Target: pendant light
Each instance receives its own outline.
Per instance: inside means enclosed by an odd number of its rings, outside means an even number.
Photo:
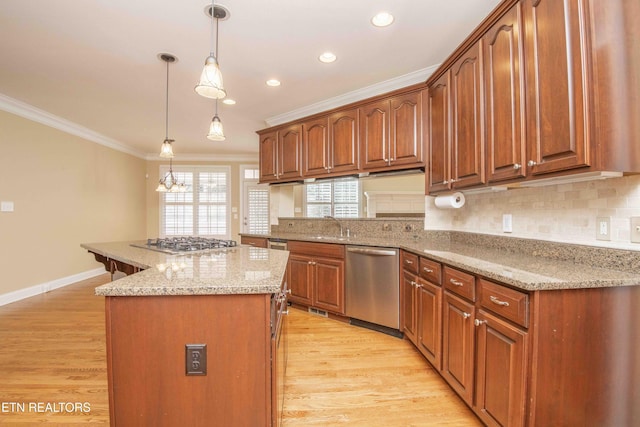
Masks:
[[[224,141],[225,137],[222,123],[218,115],[218,101],[216,98],[216,107],[215,114],[212,120],[207,138],[214,141]]]
[[[172,170],[172,159],[174,155],[172,148],[173,139],[169,139],[168,134],[169,110],[169,104],[168,100],[169,96],[169,64],[174,62],[177,60],[175,56],[163,53],[158,55],[159,58],[166,63],[166,88],[165,119],[165,139],[162,145],[160,155],[161,158],[170,158],[170,163],[169,172],[161,179],[157,188],[156,191],[161,192],[183,192],[187,189],[185,183],[179,183],[175,177]]]
[[[211,48],[210,55],[206,58],[204,67],[198,84],[194,90],[200,95],[208,98],[221,99],[227,95],[223,84],[222,74],[220,70],[218,60],[219,56],[218,41],[218,23],[220,19],[226,19],[229,15],[228,10],[220,6],[215,6],[213,0],[210,8],[205,8],[205,13],[211,16]],[[215,21],[215,51],[213,50],[214,44],[214,19]]]

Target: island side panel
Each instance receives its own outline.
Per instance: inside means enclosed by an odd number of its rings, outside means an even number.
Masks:
[[[226,295],[106,297],[107,345],[111,426],[140,425],[167,426],[185,425],[194,426],[224,425],[235,426],[265,426],[270,424],[271,411],[270,334],[270,295],[258,294],[254,295]],[[207,374],[203,376],[185,376],[185,344],[207,344]]]
[[[640,398],[640,352],[638,348],[640,335],[640,286],[560,290],[537,292],[535,296],[534,324],[532,328],[535,334],[533,363],[531,367],[531,393],[529,425],[556,425],[607,426],[640,425],[640,407],[637,403]]]

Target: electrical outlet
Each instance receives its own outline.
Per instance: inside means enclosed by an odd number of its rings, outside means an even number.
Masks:
[[[511,233],[512,231],[512,214],[503,214],[502,222],[503,224],[503,232],[507,233]]]
[[[410,232],[414,231],[414,225],[410,224],[405,224],[404,229],[405,232]]]
[[[610,217],[597,217],[596,222],[596,240],[609,241],[611,240]]]
[[[384,231],[391,231],[391,224],[387,223],[384,223],[382,229]]]
[[[640,217],[632,217],[630,218],[631,228],[631,239],[630,239],[632,243],[640,243]]]
[[[187,376],[198,375],[206,375],[207,371],[207,357],[206,344],[185,344],[185,370]]]

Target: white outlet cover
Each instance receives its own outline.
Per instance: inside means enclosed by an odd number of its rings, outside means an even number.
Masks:
[[[1,201],[0,204],[0,211],[3,212],[13,212],[14,210],[14,202],[10,201]]]
[[[611,221],[610,217],[597,217],[596,222],[596,239],[603,241],[611,241],[611,232],[610,221]]]
[[[512,214],[503,214],[502,223],[503,221],[503,232],[507,233],[511,233],[513,231],[512,228]]]

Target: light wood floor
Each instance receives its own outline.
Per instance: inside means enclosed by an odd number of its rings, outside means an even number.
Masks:
[[[290,308],[289,351],[285,406],[285,426],[399,426],[473,426],[480,425],[475,417],[407,341],[306,313]],[[0,307],[0,425],[33,426],[44,424],[65,426],[79,424],[102,426],[108,424],[108,410],[104,318],[104,299],[93,294],[95,287],[109,280],[108,274],[41,295]],[[84,411],[64,411],[72,407],[60,407],[59,402],[82,403]],[[43,413],[31,410],[29,403],[55,405]],[[18,402],[24,405],[24,411],[17,407]]]

